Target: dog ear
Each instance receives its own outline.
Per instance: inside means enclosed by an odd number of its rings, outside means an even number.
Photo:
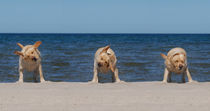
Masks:
[[[14,51],[14,54],[21,56],[23,56],[23,53],[19,51]]]
[[[111,47],[109,45],[107,46],[102,50],[100,54],[108,52],[106,51]]]
[[[42,42],[41,41],[37,41],[33,46],[36,48],[38,48],[41,44]]]
[[[25,47],[21,44],[19,43],[18,43],[16,44],[21,48]]]
[[[161,55],[163,59],[167,59],[167,56],[165,54],[161,53],[160,55]]]

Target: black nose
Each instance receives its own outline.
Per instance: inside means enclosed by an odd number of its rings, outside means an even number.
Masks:
[[[101,67],[103,65],[100,63],[98,63],[98,67]]]
[[[35,57],[31,59],[36,62],[38,60],[35,58]]]
[[[180,71],[183,67],[183,65],[179,65],[179,69]]]

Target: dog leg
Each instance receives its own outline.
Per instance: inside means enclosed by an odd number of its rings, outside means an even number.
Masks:
[[[167,83],[168,76],[170,72],[166,69],[168,68],[165,68],[164,77],[162,82],[165,83]]]
[[[113,67],[112,68],[112,64],[110,64],[110,66],[112,74],[112,82],[113,82],[117,81],[115,79],[115,71]]]
[[[42,67],[40,63],[39,68],[40,80],[40,82],[45,82],[45,81],[42,71]]]
[[[112,75],[112,82],[115,82],[115,77],[113,72]]]
[[[97,64],[98,63],[94,62],[94,67],[93,71],[94,73],[93,78],[91,82],[96,83],[98,83],[98,77]]]
[[[188,82],[193,82],[191,75],[188,69],[187,67],[186,72],[188,78]]]
[[[19,69],[19,78],[18,82],[21,82],[22,84],[23,80],[23,68],[21,66]]]
[[[182,82],[185,83],[185,75],[187,74],[183,73],[182,76]]]
[[[168,82],[172,82],[171,76],[171,72],[169,72],[168,77]]]
[[[91,82],[98,83],[98,73],[97,69],[94,68],[94,73],[93,78]]]
[[[34,82],[39,82],[37,80],[37,76],[39,73],[36,69],[36,72],[35,70],[33,76]]]
[[[114,74],[115,80],[115,82],[118,82],[116,83],[121,82],[119,78],[118,72],[118,68],[115,68]]]

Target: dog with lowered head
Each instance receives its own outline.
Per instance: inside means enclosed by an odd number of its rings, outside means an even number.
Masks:
[[[189,82],[193,82],[193,81],[188,68],[187,65],[187,55],[186,51],[182,48],[181,48],[177,47],[179,48],[174,48],[169,51],[167,55],[167,56],[161,53],[161,55],[165,60],[165,69],[163,81],[164,83],[171,82],[171,73],[182,74],[182,82],[185,83],[185,75],[187,75],[188,79]]]
[[[45,81],[43,76],[41,62],[41,58],[40,53],[38,49],[39,45],[40,47],[41,41],[37,41],[34,45],[29,45],[23,46],[22,44],[18,43],[17,44],[21,49],[22,47],[21,53],[20,51],[16,51],[13,53],[20,56],[19,59],[19,81],[17,82],[23,82],[23,72],[26,71],[30,72],[34,72],[33,78],[36,83],[37,81],[37,76],[40,75],[40,82],[44,82]]]
[[[112,81],[115,82],[120,82],[120,80],[118,74],[118,67],[117,69],[116,64],[117,60],[114,52],[110,47],[111,46],[107,46],[105,47],[100,48],[96,51],[94,61],[94,71],[93,69],[94,73],[93,78],[91,82],[99,83],[98,82],[98,73],[108,73],[110,70],[113,74],[112,75]]]

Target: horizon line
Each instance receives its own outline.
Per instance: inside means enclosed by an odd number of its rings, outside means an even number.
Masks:
[[[68,34],[149,34],[147,35],[152,34],[201,34],[206,35],[210,34],[210,33],[40,33],[37,32],[33,33],[0,33],[1,34],[65,34],[63,35]]]

